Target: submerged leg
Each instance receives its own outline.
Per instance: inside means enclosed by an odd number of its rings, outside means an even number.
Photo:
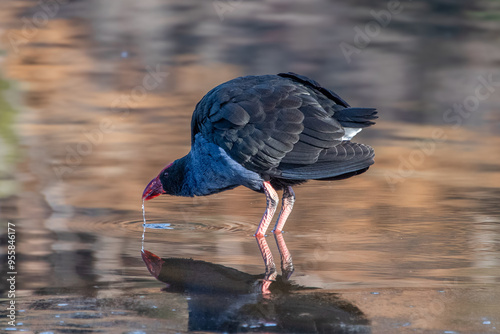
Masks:
[[[263,182],[264,190],[266,197],[266,201],[267,207],[256,232],[254,236],[258,238],[264,236],[272,219],[277,207],[278,201],[278,195],[274,189],[271,185],[269,181]]]
[[[283,191],[282,205],[277,222],[274,228],[273,233],[281,233],[285,224],[287,219],[291,212],[295,201],[295,194],[291,186],[287,186]]]

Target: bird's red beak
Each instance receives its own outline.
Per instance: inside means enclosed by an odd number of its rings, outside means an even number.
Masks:
[[[165,193],[161,182],[159,178],[159,176],[158,176],[152,180],[151,181],[147,186],[144,191],[142,196],[143,200],[149,200],[158,196]]]

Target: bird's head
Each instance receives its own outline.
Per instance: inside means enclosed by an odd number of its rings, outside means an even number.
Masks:
[[[142,196],[143,200],[149,200],[154,198],[162,194],[168,193],[164,190],[163,185],[161,179],[165,180],[168,176],[169,169],[172,165],[172,163],[171,163],[165,167],[158,175],[158,176],[151,180],[145,189]]]

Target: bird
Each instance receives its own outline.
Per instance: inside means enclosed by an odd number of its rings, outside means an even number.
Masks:
[[[163,194],[192,197],[210,195],[242,186],[266,195],[266,208],[254,236],[258,238],[264,237],[276,211],[279,201],[277,191],[283,190],[282,205],[272,233],[281,233],[295,203],[295,194],[292,187],[310,180],[341,180],[363,173],[374,163],[374,149],[368,145],[351,142],[352,138],[363,129],[375,124],[374,120],[378,118],[376,109],[351,107],[345,100],[331,90],[323,87],[317,82],[303,75],[290,72],[274,75],[242,76],[223,83],[210,90],[196,105],[191,122],[191,148],[188,154],[164,167],[156,177],[149,182],[142,195],[143,202]]]

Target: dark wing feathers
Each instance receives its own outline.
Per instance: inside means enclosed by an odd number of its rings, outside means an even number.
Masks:
[[[337,143],[334,141],[327,141],[317,138],[317,136],[312,135],[309,133],[302,132],[300,136],[300,141],[311,146],[315,148],[326,149],[334,146],[340,142],[340,138],[337,138]]]
[[[214,113],[212,107],[211,114],[209,117],[210,121],[214,123],[219,122],[222,118],[237,126],[243,126],[247,124],[250,120],[250,116],[248,112],[244,108],[238,104],[232,103],[227,103]]]
[[[278,121],[283,122],[299,124],[304,120],[304,115],[300,110],[296,109],[290,109],[286,108],[282,110],[281,111],[278,116]]]
[[[289,108],[290,109],[295,109],[299,108],[302,104],[302,99],[298,96],[293,95],[289,95],[281,100],[280,100],[278,105],[277,106],[278,108],[283,109]]]
[[[303,128],[308,129],[315,131],[315,132],[333,134],[338,133],[336,134],[344,133],[343,129],[338,126],[338,122],[334,119],[330,117],[324,117],[320,118],[312,117],[305,117],[303,121]]]
[[[332,91],[321,86],[320,84],[313,80],[304,76],[291,72],[286,73],[279,73],[278,76],[291,79],[295,81],[303,84],[320,92],[332,100],[337,104],[347,108],[350,107],[348,103],[338,95]]]
[[[373,164],[374,152],[372,148],[366,145],[349,142],[343,142],[339,145],[327,150],[321,152],[317,162],[313,164],[304,165],[292,164],[281,164],[280,169],[282,172],[282,178],[295,180],[312,179],[324,179],[350,173],[367,167]]]
[[[283,164],[292,164],[304,165],[316,163],[318,159],[320,154],[323,150],[322,148],[313,147],[310,145],[302,141],[298,141],[294,146],[292,151],[288,152],[281,162]]]
[[[342,126],[347,127],[362,128],[367,127],[374,124],[373,120],[378,118],[376,108],[349,108],[341,109],[335,112],[335,118],[340,122]]]
[[[278,76],[289,78],[297,82],[299,82],[316,91],[323,94],[315,96],[317,100],[324,109],[330,109],[334,112],[329,115],[334,115],[334,118],[344,127],[363,128],[375,124],[373,120],[378,118],[376,115],[377,113],[375,108],[351,108],[348,103],[335,93],[332,91],[320,86],[317,82],[304,76],[290,72],[288,73],[280,73]]]
[[[373,163],[373,150],[365,145],[342,142],[344,131],[342,122],[371,122],[373,110],[361,112],[355,107],[352,113],[347,112],[349,105],[335,93],[322,87],[316,82],[303,76],[289,73],[285,74],[243,77],[232,80],[213,89],[200,101],[195,110],[192,121],[192,141],[199,132],[206,138],[221,147],[235,160],[248,169],[272,177],[294,179],[314,179],[331,177],[365,168]],[[341,123],[336,117],[341,114]]]
[[[293,149],[294,143],[291,141],[286,140],[286,139],[283,135],[283,133],[275,133],[274,136],[269,138],[265,143],[265,145],[275,150],[283,153],[287,153],[291,151]]]

